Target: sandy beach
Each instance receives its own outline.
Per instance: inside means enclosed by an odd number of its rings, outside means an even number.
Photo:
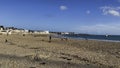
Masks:
[[[52,40],[50,44],[48,36],[44,36],[26,35],[25,36],[19,35],[10,35],[8,36],[4,35],[0,35],[0,68],[120,68],[120,42],[107,42],[103,41],[87,40],[80,40],[68,39],[67,41],[65,40],[62,41],[61,39],[57,38],[52,38]],[[4,41],[7,40],[7,42]]]

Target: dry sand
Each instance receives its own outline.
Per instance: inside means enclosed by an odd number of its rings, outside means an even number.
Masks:
[[[49,43],[48,37],[44,36],[38,36],[28,35],[24,36],[20,35],[10,35],[8,36],[4,35],[0,35],[0,68],[120,68],[120,42],[107,42],[91,40],[76,40],[70,39],[67,41],[61,41],[61,39],[56,38],[52,39],[52,41],[53,42]],[[7,42],[4,41],[7,39]]]

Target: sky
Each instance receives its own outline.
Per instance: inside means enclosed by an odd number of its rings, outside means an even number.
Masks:
[[[40,30],[58,31],[69,32],[83,33],[96,34],[109,34],[120,35],[120,0],[0,0],[0,25],[6,26],[10,26],[27,29]]]

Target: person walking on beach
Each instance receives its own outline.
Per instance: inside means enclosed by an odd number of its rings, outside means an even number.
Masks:
[[[52,39],[51,35],[49,35],[49,43],[51,43],[51,39]]]

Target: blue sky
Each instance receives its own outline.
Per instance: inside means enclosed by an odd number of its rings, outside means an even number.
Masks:
[[[119,34],[120,36],[120,0],[0,0],[0,25],[9,26],[13,26],[15,27],[28,29],[41,30],[60,31],[69,31],[81,33],[100,34]]]

